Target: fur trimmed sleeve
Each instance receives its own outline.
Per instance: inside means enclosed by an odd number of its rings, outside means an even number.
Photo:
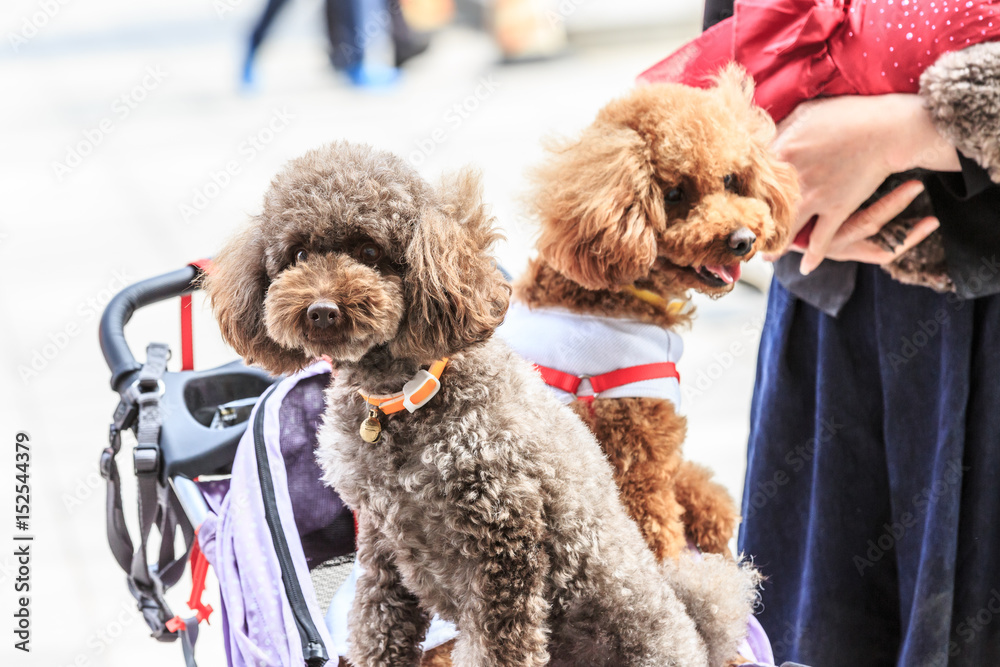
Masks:
[[[987,171],[994,182],[1000,183],[1000,42],[986,42],[943,55],[922,74],[920,82],[920,92],[936,126],[943,136],[964,155],[975,160]]]

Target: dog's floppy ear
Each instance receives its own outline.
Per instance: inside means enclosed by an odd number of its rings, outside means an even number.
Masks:
[[[536,186],[533,201],[541,226],[537,245],[540,256],[566,277],[589,289],[607,289],[631,283],[647,275],[656,258],[656,240],[649,223],[657,214],[654,200],[660,196],[659,188],[653,180],[647,145],[640,135],[630,128],[597,123],[586,129],[578,141],[552,148],[552,157],[532,174]]]
[[[770,148],[776,132],[775,125],[769,114],[753,102],[754,84],[752,78],[738,65],[730,64],[720,72],[716,80],[716,88],[734,114],[742,115],[752,129],[751,167],[747,184],[749,195],[760,199],[768,204],[775,227],[762,241],[760,248],[765,252],[783,248],[794,219],[800,190],[796,173],[790,164],[780,161]]]
[[[482,201],[478,177],[470,171],[465,171],[443,182],[435,202],[428,205],[417,223],[405,254],[407,267],[404,284],[407,314],[399,332],[390,345],[392,356],[427,361],[455,353],[489,338],[502,321],[509,303],[510,287],[500,271],[491,253],[492,246],[500,236]]]
[[[259,232],[259,224],[256,220],[251,227],[232,239],[212,261],[212,267],[203,284],[210,297],[213,310],[225,341],[249,364],[256,364],[274,374],[291,373],[301,368],[310,361],[303,353],[281,347],[268,336],[264,322],[264,303],[269,283],[265,268],[264,240]]]

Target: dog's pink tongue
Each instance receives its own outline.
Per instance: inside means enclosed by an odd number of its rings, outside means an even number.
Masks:
[[[740,278],[742,269],[740,264],[735,264],[730,266],[714,265],[709,265],[705,267],[717,275],[728,284],[733,284]]]

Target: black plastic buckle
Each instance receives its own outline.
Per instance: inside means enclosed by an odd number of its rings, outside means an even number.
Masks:
[[[99,468],[101,476],[106,480],[110,480],[111,474],[111,468],[116,452],[112,447],[107,447],[102,452],[100,460]]]
[[[151,384],[139,382],[135,385],[135,402],[140,406],[144,406],[158,401],[164,392],[164,385],[162,380],[156,380]]]
[[[137,389],[139,394],[143,394],[157,392],[161,380],[158,378],[140,378],[137,382]]]
[[[164,394],[165,386],[162,379],[147,379],[137,380],[122,393],[122,401],[115,413],[117,418],[119,411],[123,412],[123,422],[132,420],[137,413],[139,407],[156,401]]]
[[[169,617],[169,612],[157,600],[155,596],[149,591],[149,587],[141,584],[130,575],[127,579],[130,592],[136,600],[138,609],[151,632],[151,636],[160,641],[173,641],[177,635],[169,632],[165,626],[165,619]]]
[[[113,425],[119,432],[130,427],[134,421],[137,412],[137,408],[134,401],[123,398],[118,405],[113,416]]]
[[[153,475],[158,473],[160,460],[160,453],[158,448],[146,447],[136,447],[133,452],[134,471],[136,475]]]

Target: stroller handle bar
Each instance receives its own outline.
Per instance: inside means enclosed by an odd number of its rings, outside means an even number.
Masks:
[[[120,394],[129,388],[142,366],[137,362],[128,345],[124,333],[124,327],[138,308],[197,290],[195,283],[201,272],[198,267],[191,265],[175,271],[138,282],[125,288],[111,299],[102,316],[99,328],[100,347],[111,373],[111,388]]]

